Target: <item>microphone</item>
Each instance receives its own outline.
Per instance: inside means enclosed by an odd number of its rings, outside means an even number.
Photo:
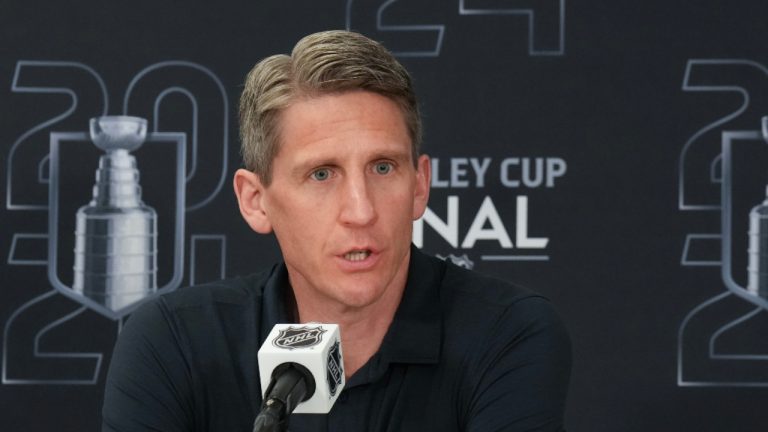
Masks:
[[[286,430],[288,416],[292,413],[315,413],[328,414],[345,384],[344,371],[339,329],[337,324],[328,324],[310,323],[305,325],[289,324],[277,324],[272,330],[258,352],[258,360],[263,400],[262,409],[254,424],[254,431],[277,431]]]

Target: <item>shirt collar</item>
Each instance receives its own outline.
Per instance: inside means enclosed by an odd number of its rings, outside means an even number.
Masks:
[[[266,340],[270,332],[275,325],[279,323],[295,323],[296,321],[290,312],[289,303],[287,296],[292,296],[288,275],[287,268],[283,262],[274,266],[271,273],[264,287],[261,314],[260,345]]]
[[[442,318],[439,291],[445,268],[445,264],[441,261],[427,256],[412,246],[406,287],[400,304],[390,327],[383,340],[380,352],[384,360],[393,363],[434,363],[438,362],[441,340]]]
[[[401,302],[379,350],[360,371],[365,376],[360,378],[366,381],[372,381],[383,374],[391,363],[433,364],[438,362],[442,336],[442,316],[439,290],[445,269],[445,263],[441,260],[425,255],[412,245],[406,285]],[[282,263],[275,266],[264,288],[262,314],[261,342],[265,341],[274,324],[295,322],[288,306],[292,295],[286,265]]]

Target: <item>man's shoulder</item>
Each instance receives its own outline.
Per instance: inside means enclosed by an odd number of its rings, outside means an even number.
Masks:
[[[261,298],[265,284],[276,267],[274,267],[245,276],[240,276],[184,287],[161,296],[160,301],[168,308],[172,310],[207,307],[218,304],[240,305],[251,304],[256,299]]]
[[[501,308],[506,308],[522,300],[536,298],[546,300],[541,294],[519,284],[447,263],[443,281],[443,291],[457,300],[463,302],[475,302]]]
[[[446,268],[441,288],[441,300],[448,330],[456,340],[478,340],[497,341],[503,339],[515,339],[525,332],[563,333],[563,325],[558,313],[548,298],[531,289],[515,283],[456,266],[449,263]]]
[[[443,315],[445,333],[444,360],[449,369],[472,381],[488,370],[508,370],[517,364],[541,362],[543,358],[555,358],[554,362],[566,369],[570,363],[570,339],[558,312],[549,299],[533,290],[511,282],[448,264],[442,286]]]
[[[263,289],[269,277],[274,269],[263,271],[246,276],[230,278],[212,282],[184,287],[157,297],[148,301],[132,312],[123,333],[129,334],[128,338],[144,338],[148,336],[156,340],[157,344],[167,344],[169,339],[190,341],[194,339],[200,341],[200,334],[212,334],[218,331],[222,334],[228,333],[229,323],[255,318],[261,309]]]

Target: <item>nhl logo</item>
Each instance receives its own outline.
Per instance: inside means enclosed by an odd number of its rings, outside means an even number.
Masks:
[[[286,329],[282,329],[277,337],[273,341],[273,343],[276,347],[291,350],[295,348],[305,348],[317,345],[322,341],[322,334],[327,331],[320,326],[312,327],[311,326],[293,327],[291,326]]]
[[[452,254],[447,255],[449,256],[442,256],[439,254],[435,255],[442,260],[449,261],[458,266],[464,268],[472,270],[474,266],[474,262],[470,260],[467,254],[462,254],[464,255],[459,256]]]
[[[327,378],[331,396],[334,396],[342,382],[343,373],[344,373],[341,361],[340,345],[337,340],[329,351],[328,355]]]

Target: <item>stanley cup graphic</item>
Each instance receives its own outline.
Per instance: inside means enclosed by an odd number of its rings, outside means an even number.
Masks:
[[[749,230],[748,234],[749,238],[748,255],[748,283],[747,288],[749,292],[762,298],[768,300],[768,188],[766,188],[766,200],[752,208],[749,215]],[[763,138],[768,144],[768,116],[762,117],[762,132]]]
[[[105,116],[90,119],[90,136],[95,145],[106,152],[100,159],[91,202],[79,209],[76,216],[74,275],[73,287],[76,292],[114,311],[135,303],[156,291],[157,253],[157,215],[155,210],[142,202],[136,159],[129,152],[138,149],[146,139],[147,121],[143,118],[124,116]]]

